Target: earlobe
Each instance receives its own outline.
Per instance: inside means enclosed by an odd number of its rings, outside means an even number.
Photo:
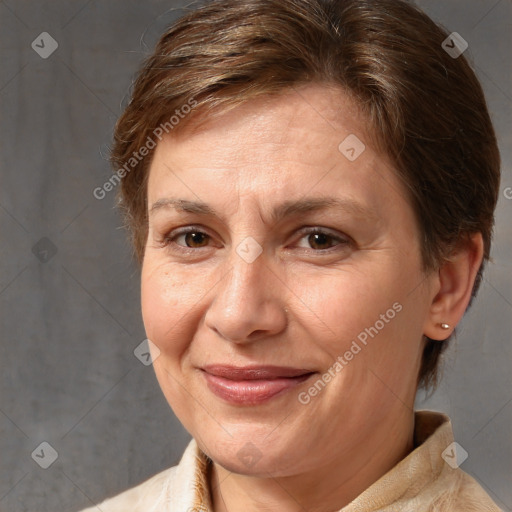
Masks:
[[[483,239],[481,233],[476,233],[467,238],[466,242],[455,249],[438,270],[438,278],[439,288],[431,303],[429,316],[426,321],[424,332],[425,336],[434,340],[443,340],[449,337],[462,318],[470,301],[475,280],[483,258]]]

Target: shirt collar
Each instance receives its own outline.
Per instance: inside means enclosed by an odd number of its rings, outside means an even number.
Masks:
[[[351,503],[339,512],[371,512],[384,510],[397,511],[403,509],[393,504],[406,504],[405,510],[416,510],[414,506],[425,501],[421,494],[434,483],[443,473],[451,469],[444,461],[442,454],[453,442],[453,434],[450,420],[445,414],[429,411],[415,411],[414,441],[416,448],[393,468],[374,483]],[[176,486],[176,493],[169,489],[171,497],[181,495],[180,505],[185,510],[192,510],[196,512],[211,512],[212,508],[209,490],[209,470],[212,462],[199,448],[195,440],[191,440],[177,469],[177,477],[174,482]]]

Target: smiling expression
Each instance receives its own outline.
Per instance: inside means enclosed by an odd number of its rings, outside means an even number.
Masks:
[[[233,471],[249,474],[270,471],[281,476],[311,470],[357,453],[364,465],[372,456],[372,452],[404,418],[411,417],[423,345],[423,330],[432,298],[429,280],[422,268],[420,235],[410,202],[387,157],[373,151],[360,110],[341,90],[311,84],[277,97],[253,100],[212,120],[195,132],[186,131],[163,139],[156,148],[148,180],[149,230],[142,271],[142,309],[147,336],[161,351],[153,365],[160,385],[175,414],[212,459]],[[376,331],[358,351],[340,369],[336,364],[365,330]],[[249,442],[258,448],[261,458],[252,468],[244,464],[240,455]],[[343,141],[363,141],[365,148],[353,161],[343,153]],[[297,400],[329,372],[331,376],[306,405]],[[401,311],[376,329],[376,322],[395,304]]]

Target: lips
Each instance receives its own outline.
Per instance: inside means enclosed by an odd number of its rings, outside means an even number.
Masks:
[[[223,400],[233,404],[242,405],[252,405],[261,404],[290,390],[313,375],[312,370],[286,367],[270,366],[263,366],[241,367],[218,365],[210,365],[201,368],[209,390]]]
[[[209,374],[231,380],[268,380],[280,378],[293,378],[310,373],[312,373],[311,370],[286,367],[268,366],[237,367],[233,366],[210,365],[204,367],[203,370]]]

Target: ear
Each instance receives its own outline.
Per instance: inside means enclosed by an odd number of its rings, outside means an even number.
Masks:
[[[448,338],[462,318],[470,301],[475,280],[483,258],[484,246],[481,233],[475,233],[469,237],[467,241],[456,248],[448,257],[438,270],[436,278],[437,284],[436,288],[437,294],[433,297],[429,313],[424,328],[424,335],[434,340],[443,340]],[[447,324],[450,328],[442,328],[441,324]]]

